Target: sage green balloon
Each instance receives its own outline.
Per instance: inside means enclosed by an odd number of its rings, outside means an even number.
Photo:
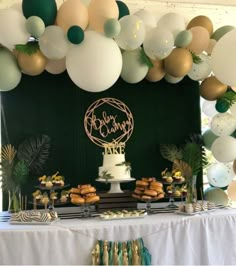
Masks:
[[[14,55],[8,50],[4,48],[0,48],[0,91],[8,91],[14,89],[19,83],[21,79],[22,75],[20,68],[18,66],[17,61]]]
[[[204,191],[204,199],[208,201],[213,202],[216,204],[220,204],[225,206],[227,205],[229,200],[227,194],[220,188],[215,187],[211,187],[211,188]]]
[[[227,25],[223,26],[217,29],[213,34],[211,38],[217,41],[221,38],[227,33],[234,29],[235,29],[235,27],[230,25]]]
[[[115,19],[108,19],[104,24],[104,31],[105,35],[109,38],[113,38],[117,37],[121,30],[121,26],[119,21]]]
[[[176,47],[180,47],[183,48],[187,46],[191,43],[192,39],[192,34],[190,30],[184,30],[180,32],[179,32],[176,37],[175,40],[175,45]]]
[[[212,131],[211,129],[208,129],[204,131],[202,135],[202,140],[203,138],[204,145],[206,149],[211,150],[211,147],[213,143],[219,136],[215,135]]]
[[[32,16],[28,18],[26,22],[26,28],[29,34],[30,33],[32,37],[38,38],[43,34],[45,29],[45,25],[43,21],[40,17],[36,16]]]
[[[122,55],[123,61],[123,65],[121,73],[121,78],[128,83],[134,84],[139,82],[144,79],[148,72],[148,65],[146,64],[142,61],[142,57],[141,48],[137,48],[137,49],[130,51],[124,51]]]

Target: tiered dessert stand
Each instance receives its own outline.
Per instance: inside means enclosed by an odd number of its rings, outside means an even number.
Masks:
[[[102,183],[110,183],[110,190],[106,193],[124,193],[121,188],[120,184],[122,183],[126,183],[131,182],[137,179],[133,178],[125,179],[110,179],[106,180],[106,179],[99,178],[95,180]]]

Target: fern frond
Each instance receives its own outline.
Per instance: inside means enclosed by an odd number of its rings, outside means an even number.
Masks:
[[[17,162],[14,168],[13,175],[14,181],[16,184],[20,184],[21,185],[25,183],[27,178],[29,174],[29,169],[26,163],[24,163],[26,162],[22,160]]]
[[[160,144],[160,152],[163,158],[168,160],[172,162],[173,162],[177,159],[181,160],[183,156],[182,152],[176,145],[172,144]]]
[[[21,144],[19,145],[18,152],[18,159],[21,160],[25,161],[29,168],[30,172],[39,175],[44,171],[44,167],[47,160],[49,156],[50,146],[50,140],[49,136],[45,135],[43,135],[39,137],[32,137],[26,140]]]

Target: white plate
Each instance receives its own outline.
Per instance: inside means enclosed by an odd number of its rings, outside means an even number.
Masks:
[[[40,222],[36,221],[28,222],[14,221],[10,221],[8,222],[12,225],[50,225],[60,220],[59,218],[52,221],[48,222]]]
[[[198,211],[190,213],[179,211],[175,211],[176,214],[184,215],[191,216],[199,214],[202,214],[217,210],[216,208],[214,209],[212,209],[204,211]]]
[[[131,219],[144,218],[147,214],[146,212],[138,216],[131,215],[129,216],[118,217],[120,216],[116,217],[111,217],[113,216],[106,218],[105,218],[101,216],[100,215],[100,219],[104,221],[113,220],[120,220]]]

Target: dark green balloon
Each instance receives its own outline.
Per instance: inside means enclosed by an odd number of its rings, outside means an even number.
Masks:
[[[217,100],[215,107],[215,108],[219,113],[223,113],[227,112],[230,106],[230,103],[227,101],[223,99],[218,99],[220,100]]]
[[[55,0],[23,0],[22,3],[22,10],[25,17],[28,18],[32,16],[37,16],[41,18],[44,22],[45,26],[53,25],[55,22],[56,17],[57,13],[57,5]]]
[[[129,8],[128,8],[126,4],[121,1],[116,1],[116,2],[118,6],[119,12],[119,16],[118,20],[123,17],[130,14]]]
[[[67,32],[67,37],[70,42],[74,44],[78,44],[82,42],[84,39],[84,32],[82,28],[78,26],[74,25],[75,26],[71,26]]]

